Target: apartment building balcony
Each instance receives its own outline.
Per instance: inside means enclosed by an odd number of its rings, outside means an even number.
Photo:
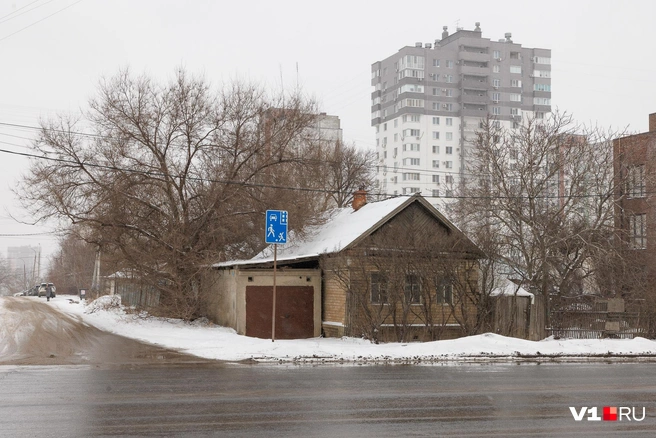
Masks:
[[[488,70],[486,65],[462,65],[460,68],[460,72],[465,75],[480,76],[482,75],[487,76]]]
[[[490,100],[486,92],[482,92],[468,93],[466,91],[461,94],[461,100],[463,104],[485,104]]]
[[[485,62],[490,62],[490,57],[489,53],[472,52],[463,50],[458,52],[458,60],[466,61]]]

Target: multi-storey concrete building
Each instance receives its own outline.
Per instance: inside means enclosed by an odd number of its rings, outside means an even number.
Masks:
[[[642,264],[649,268],[651,279],[656,279],[656,247],[653,243],[653,230],[656,230],[656,207],[652,201],[656,190],[656,124],[656,113],[649,114],[649,132],[622,137],[613,141],[613,158],[617,190],[615,223],[617,228],[622,231],[627,241],[627,246],[642,256]]]
[[[471,155],[471,143],[483,120],[489,115],[498,123],[509,128],[518,128],[525,117],[544,118],[551,110],[551,53],[549,49],[525,48],[511,40],[511,33],[506,33],[504,39],[493,41],[484,37],[478,23],[473,31],[459,29],[450,36],[445,25],[440,41],[403,47],[394,55],[372,64],[372,124],[376,129],[376,145],[379,161],[377,180],[381,192],[389,195],[419,192],[439,205],[439,198],[448,198],[456,184],[466,176],[468,159]]]

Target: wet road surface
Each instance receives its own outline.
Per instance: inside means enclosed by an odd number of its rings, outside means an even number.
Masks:
[[[0,366],[0,436],[23,437],[151,436],[292,437],[475,437],[581,436],[588,437],[656,436],[656,371],[652,364],[562,364],[411,366],[326,366],[310,367],[181,363],[168,365],[88,366]],[[600,415],[602,406],[644,406],[647,417],[642,421],[606,422],[574,421],[568,407],[598,406]]]

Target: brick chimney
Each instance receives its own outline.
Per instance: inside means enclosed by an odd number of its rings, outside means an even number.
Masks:
[[[656,130],[656,113],[653,113],[649,115],[649,132],[655,132]]]
[[[360,189],[355,192],[353,196],[352,207],[354,211],[357,211],[363,206],[367,203],[367,193],[364,189]]]

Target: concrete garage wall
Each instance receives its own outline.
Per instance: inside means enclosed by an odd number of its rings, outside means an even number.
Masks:
[[[272,269],[236,269],[216,270],[216,280],[207,300],[208,306],[208,316],[220,325],[234,328],[239,334],[246,335],[246,286],[273,286]],[[314,290],[314,337],[321,336],[321,271],[317,269],[281,269],[276,272],[276,285],[281,287],[288,286],[311,286]]]

